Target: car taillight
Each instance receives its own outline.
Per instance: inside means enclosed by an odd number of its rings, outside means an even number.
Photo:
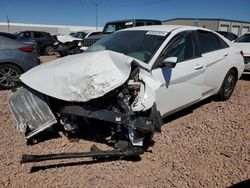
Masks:
[[[25,52],[35,52],[35,50],[34,46],[26,46],[18,49],[22,51]]]
[[[240,51],[240,53],[244,59],[244,56],[243,51]]]

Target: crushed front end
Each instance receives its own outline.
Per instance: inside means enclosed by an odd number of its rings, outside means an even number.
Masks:
[[[151,81],[146,72],[141,70],[138,65],[132,65],[130,75],[124,83],[100,97],[94,98],[84,102],[68,101],[56,98],[34,90],[23,83],[16,90],[9,98],[9,105],[17,123],[17,129],[25,134],[27,139],[33,139],[40,133],[49,128],[52,128],[55,123],[63,132],[72,133],[78,132],[81,127],[90,127],[98,121],[108,124],[112,127],[111,135],[104,141],[115,148],[113,151],[103,151],[92,148],[91,152],[84,152],[80,154],[66,154],[46,155],[37,156],[29,155],[24,155],[22,162],[34,162],[44,160],[78,157],[99,157],[99,158],[112,156],[123,157],[133,156],[142,154],[148,147],[155,132],[159,132],[161,128],[162,122],[160,114],[157,110],[154,100],[154,87],[150,86]],[[147,83],[142,80],[147,80]]]

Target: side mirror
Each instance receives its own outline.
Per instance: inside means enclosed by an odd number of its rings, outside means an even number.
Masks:
[[[177,62],[177,57],[169,57],[165,59],[164,59],[162,63],[163,68],[165,66],[166,66],[170,68],[174,68],[176,66]]]

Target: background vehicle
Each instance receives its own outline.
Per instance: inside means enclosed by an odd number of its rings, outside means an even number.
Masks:
[[[37,44],[36,41],[30,39],[20,38],[16,35],[9,33],[4,32],[0,32],[0,36],[2,36],[12,39],[28,44],[32,45],[36,48],[36,52],[39,57],[40,54],[39,49]]]
[[[84,39],[92,36],[99,35],[103,32],[99,31],[92,31],[90,32],[77,32],[71,35],[73,37],[78,38],[83,40]]]
[[[56,37],[57,41],[54,45],[55,51],[59,53],[61,57],[68,55],[77,54],[82,52],[81,47],[81,43],[78,42],[82,41],[85,38],[98,35],[102,32],[96,31],[92,31],[94,32],[77,32],[70,35],[60,35]]]
[[[221,31],[215,31],[218,33],[222,35],[226,38],[230,40],[231,41],[232,41],[238,38],[239,37],[235,34],[231,32]]]
[[[40,31],[22,31],[15,34],[21,39],[30,39],[36,41],[37,44],[40,52],[41,54],[52,55],[55,53],[54,47],[53,45],[56,41],[54,37],[52,37],[49,33]]]
[[[117,150],[107,153],[94,148],[94,153],[84,153],[83,156],[121,156],[141,154],[147,148],[155,132],[160,131],[162,123],[161,117],[173,113],[213,95],[217,95],[222,100],[228,100],[233,92],[235,84],[242,74],[244,67],[243,58],[238,48],[228,40],[220,37],[217,33],[203,28],[182,26],[147,26],[131,28],[116,32],[102,39],[90,47],[83,54],[63,58],[36,68],[22,75],[20,79],[24,86],[18,89],[9,99],[10,107],[19,121],[17,127],[24,132],[28,139],[43,131],[58,121],[64,130],[68,132],[76,132],[78,127],[85,126],[90,129],[95,121],[107,122],[112,133],[103,136],[106,143],[111,143]],[[27,161],[49,159],[51,155],[45,156],[26,156]],[[38,106],[28,101],[39,100]],[[42,114],[34,114],[30,108]],[[27,100],[20,96],[29,96]],[[64,157],[60,153],[57,157]],[[31,117],[37,121],[32,121]],[[43,76],[46,71],[46,77]]]
[[[250,74],[250,32],[248,33],[246,33],[239,38],[235,40],[235,44],[244,51],[243,52],[243,53],[245,65],[244,74]]]
[[[160,20],[156,20],[138,19],[131,19],[129,20],[120,20],[109,22],[106,23],[104,27],[101,35],[93,36],[87,38],[82,41],[82,46],[84,47],[88,47],[95,43],[97,41],[108,35],[113,33],[116,31],[127,28],[140,26],[153,25],[160,25],[162,24]]]
[[[35,66],[40,64],[40,61],[36,53],[34,45],[29,44],[25,43],[9,38],[0,35],[0,85],[0,89],[9,89],[11,85],[10,84],[10,78],[13,77],[17,77],[24,72],[34,67]]]

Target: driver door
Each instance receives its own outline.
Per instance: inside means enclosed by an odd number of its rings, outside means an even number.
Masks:
[[[163,85],[156,91],[156,102],[157,108],[160,112],[162,116],[171,114],[201,100],[203,90],[205,66],[201,56],[197,49],[197,45],[194,33],[191,31],[186,31],[178,34],[173,37],[167,45],[161,54],[153,67],[152,74],[153,77],[161,81]],[[169,57],[177,57],[177,63],[174,68],[170,68],[162,64],[163,60]]]

